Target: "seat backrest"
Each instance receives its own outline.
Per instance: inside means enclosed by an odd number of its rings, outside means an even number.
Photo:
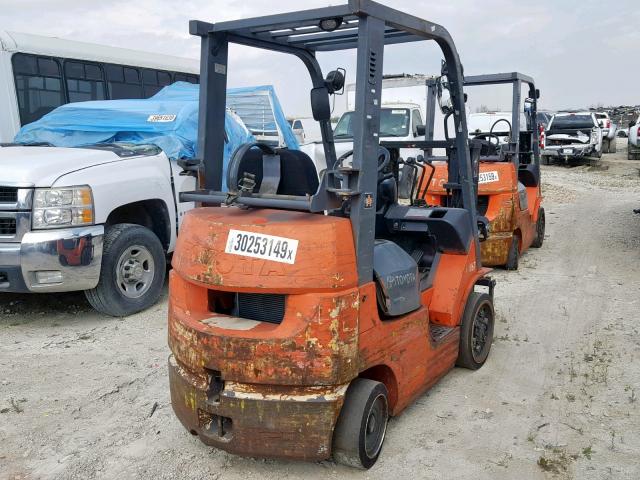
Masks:
[[[526,187],[538,187],[540,180],[540,169],[538,165],[532,164],[521,164],[518,169],[518,180]]]
[[[319,184],[317,172],[314,164],[310,157],[301,151],[283,148],[274,150],[280,158],[280,177],[277,190],[277,195],[288,195],[297,196],[314,195],[317,191]],[[229,184],[237,185],[245,173],[255,174],[255,184],[254,193],[259,192],[263,177],[263,151],[258,148],[251,148],[241,159],[237,169],[237,179]]]

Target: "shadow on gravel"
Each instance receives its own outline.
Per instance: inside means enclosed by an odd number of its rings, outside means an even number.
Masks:
[[[0,318],[5,318],[6,316],[27,315],[39,314],[43,312],[52,313],[66,313],[75,314],[92,310],[82,291],[78,292],[27,294],[0,293]]]
[[[75,291],[77,292],[20,294],[16,293],[0,293],[0,326],[6,321],[10,323],[14,323],[16,319],[26,318],[34,315],[55,314],[68,314],[75,315],[94,311],[82,291]],[[162,302],[166,299],[168,292],[168,278],[166,278],[158,303]]]

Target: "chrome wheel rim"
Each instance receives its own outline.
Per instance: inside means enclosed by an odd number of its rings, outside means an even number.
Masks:
[[[388,408],[386,399],[384,395],[380,394],[374,400],[368,413],[365,428],[365,452],[368,458],[373,458],[379,453],[383,443],[386,431],[388,414]]]
[[[153,281],[155,269],[153,258],[150,252],[146,247],[138,245],[129,246],[121,255],[116,266],[116,283],[121,293],[128,298],[138,298],[144,295],[149,289]]]

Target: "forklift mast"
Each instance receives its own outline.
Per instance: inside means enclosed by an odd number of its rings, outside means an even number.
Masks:
[[[521,144],[520,131],[529,129],[532,133],[533,164],[540,165],[539,134],[536,122],[537,110],[537,104],[540,94],[536,88],[533,78],[518,72],[511,72],[507,73],[487,74],[464,77],[464,87],[474,86],[512,84],[511,130],[512,134],[509,143],[508,151],[517,168],[520,163]],[[436,93],[436,79],[427,79],[427,101],[426,140],[433,140],[434,136]],[[531,101],[531,108],[525,114],[528,124],[521,125],[520,111],[522,99],[522,84],[528,85],[528,95],[527,100]]]
[[[448,167],[449,180],[455,205],[467,209],[476,246],[477,264],[480,265],[475,195],[464,105],[462,66],[454,43],[448,31],[441,26],[369,0],[349,0],[348,4],[213,24],[200,21],[190,21],[190,33],[201,37],[201,50],[198,149],[204,168],[204,183],[198,191],[181,193],[181,201],[195,201],[210,205],[226,203],[231,195],[234,203],[250,207],[284,209],[346,216],[350,218],[356,253],[359,285],[373,280],[373,258],[375,234],[380,112],[384,49],[385,45],[430,40],[439,44],[447,65],[456,136],[449,142],[425,142],[424,147],[441,148],[445,146],[451,152]],[[233,190],[237,187],[230,184],[230,192],[221,192],[223,174],[224,130],[228,65],[228,47],[232,43],[294,55],[304,63],[312,80],[311,105],[314,119],[320,123],[323,147],[328,168],[315,194],[303,196],[268,194]],[[338,168],[330,119],[330,82],[325,79],[316,57],[317,52],[328,52],[355,48],[357,52],[356,96],[352,166]]]

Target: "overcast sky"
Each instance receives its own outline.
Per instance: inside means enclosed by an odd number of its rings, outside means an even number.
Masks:
[[[603,104],[640,104],[640,9],[638,0],[620,0],[613,2],[586,0],[482,0],[455,0],[445,1],[388,0],[385,4],[440,24],[449,30],[456,43],[466,74],[519,71],[533,76],[542,93],[542,108],[555,109]],[[0,0],[0,28],[196,58],[199,54],[199,38],[188,35],[188,20],[197,19],[213,22],[342,3],[335,0],[145,0]],[[309,84],[302,63],[286,55],[266,53],[235,46],[230,53],[229,86],[239,86],[274,83],[288,116],[307,113]],[[429,43],[388,47],[385,52],[385,73],[439,73],[440,50]],[[348,71],[348,81],[353,81],[355,72],[354,55],[350,53],[318,54],[324,71],[343,65]]]

